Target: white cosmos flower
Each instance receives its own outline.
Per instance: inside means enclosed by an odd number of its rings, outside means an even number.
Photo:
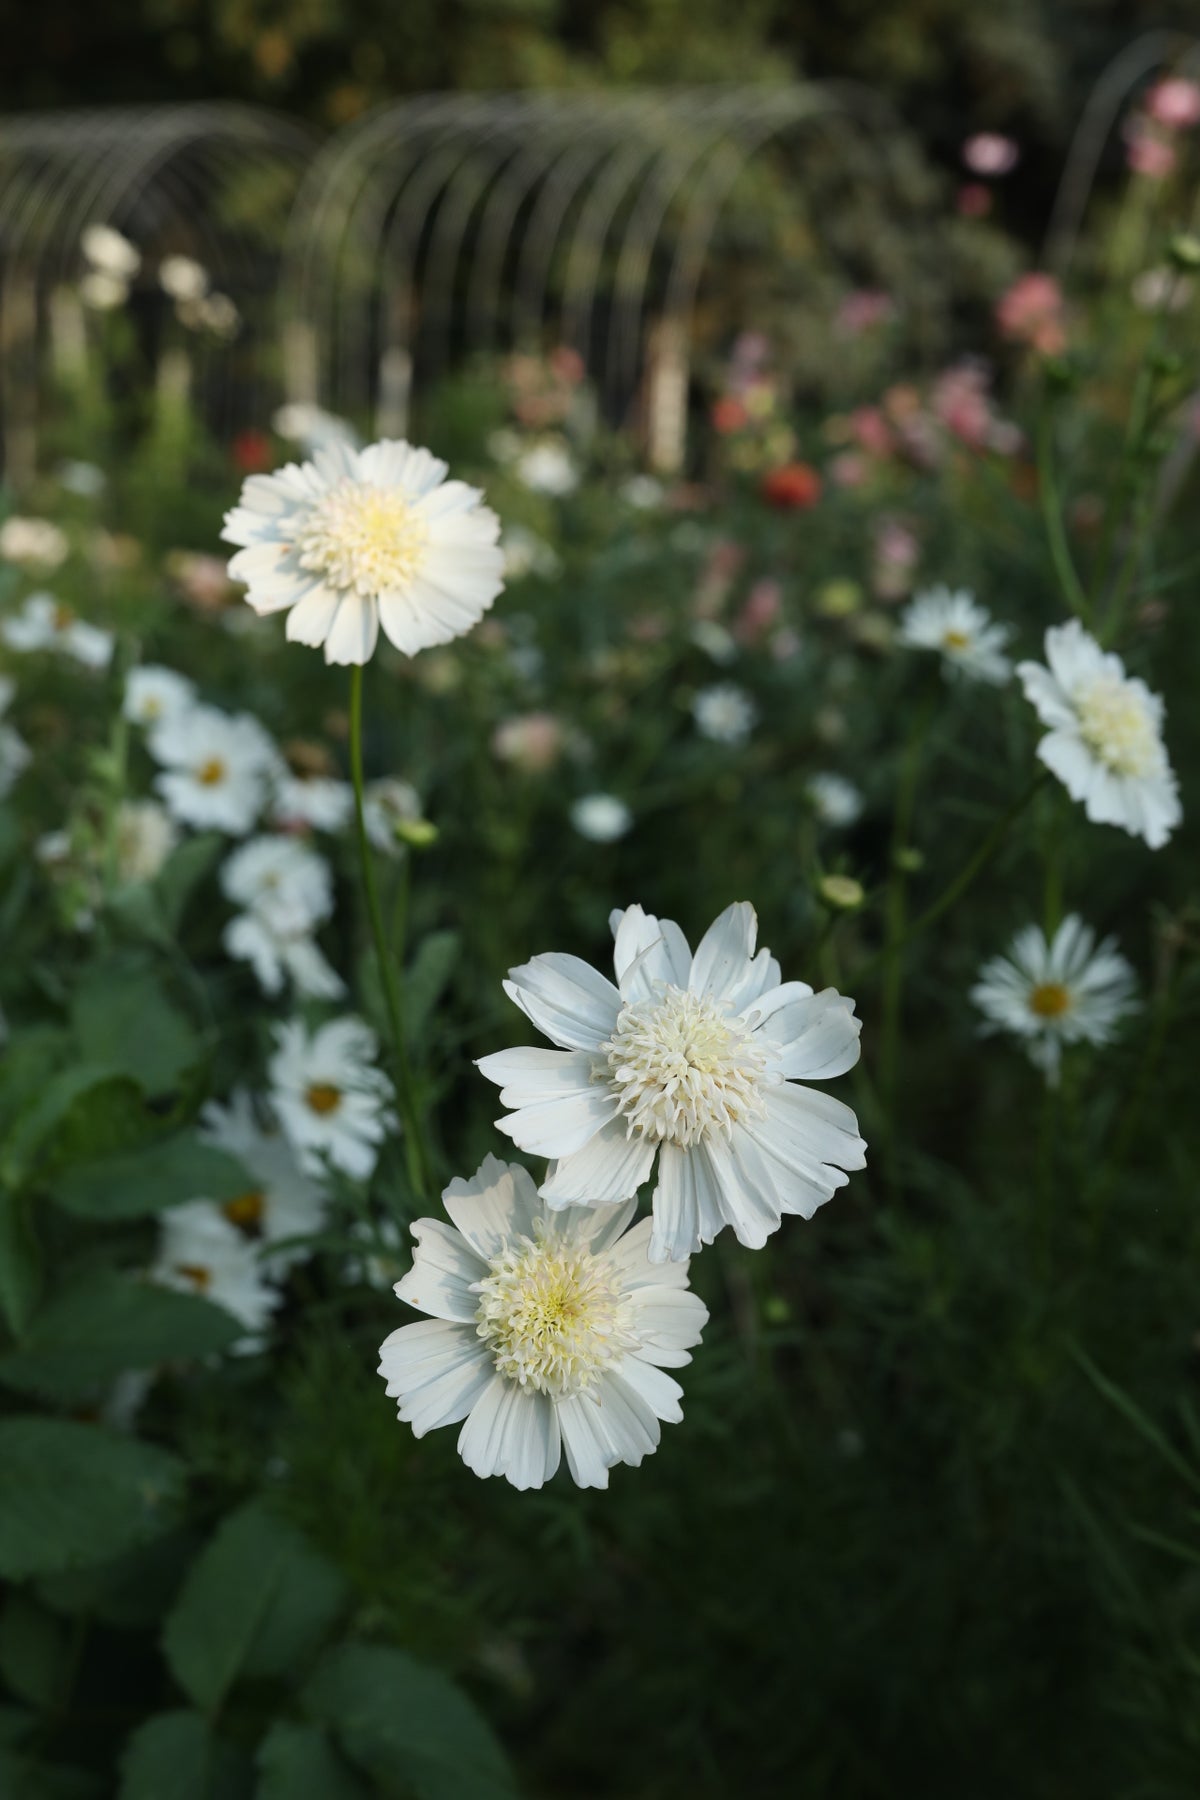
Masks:
[[[257,837],[238,848],[222,867],[220,881],[225,896],[245,910],[225,927],[222,942],[230,956],[250,963],[265,993],[279,993],[289,977],[300,993],[309,998],[336,998],[345,987],[311,936],[333,911],[332,874],[326,861],[306,845],[289,836]]]
[[[1082,802],[1091,822],[1116,825],[1159,849],[1183,817],[1176,782],[1161,735],[1165,703],[1138,678],[1127,676],[1121,658],[1105,651],[1075,619],[1045,632],[1046,667],[1028,660],[1016,668],[1026,695],[1049,730],[1038,745],[1038,757],[1061,781],[1071,798]]]
[[[386,854],[396,855],[401,844],[395,827],[421,820],[422,804],[415,788],[401,778],[385,777],[368,784],[364,791],[364,821],[368,839],[376,849]]]
[[[240,1321],[250,1335],[234,1344],[235,1351],[252,1350],[281,1301],[281,1294],[266,1281],[257,1247],[207,1199],[195,1199],[169,1208],[161,1215],[159,1247],[151,1275],[156,1282],[178,1291],[194,1293],[222,1307]]]
[[[373,1065],[378,1047],[374,1032],[359,1018],[346,1017],[326,1023],[311,1035],[300,1021],[288,1021],[275,1027],[276,1050],[269,1065],[272,1105],[306,1172],[320,1173],[325,1158],[352,1177],[365,1180],[375,1168],[379,1146],[395,1123],[389,1104],[391,1087],[386,1075]]]
[[[310,934],[305,931],[283,931],[262,915],[240,914],[228,923],[222,935],[223,946],[233,960],[249,963],[264,993],[278,995],[289,980],[302,997],[314,999],[337,999],[345,992],[345,985]]]
[[[55,651],[65,654],[87,667],[98,670],[106,667],[111,657],[114,642],[112,634],[81,620],[75,612],[46,591],[29,595],[18,614],[0,624],[0,635],[11,648],[22,652]]]
[[[85,228],[81,235],[80,246],[85,258],[96,271],[126,282],[137,273],[141,264],[141,254],[132,243],[113,227],[102,223],[95,223]]]
[[[858,821],[863,809],[863,802],[860,790],[848,778],[833,772],[819,772],[812,775],[805,784],[805,790],[821,823],[836,828],[848,828]]]
[[[537,442],[520,452],[515,459],[514,468],[517,477],[531,491],[551,496],[560,497],[570,493],[579,485],[579,472],[565,441],[557,437],[549,437]]]
[[[687,1262],[656,1266],[648,1263],[649,1218],[626,1230],[637,1208],[634,1200],[618,1207],[585,1205],[557,1215],[544,1206],[526,1170],[489,1156],[471,1180],[453,1180],[442,1198],[452,1223],[422,1218],[412,1227],[417,1244],[412,1269],[394,1288],[399,1298],[432,1317],[395,1330],[381,1346],[379,1372],[418,1438],[434,1427],[462,1423],[457,1449],[468,1467],[481,1478],[500,1474],[518,1489],[539,1488],[555,1474],[564,1451],[571,1476],[580,1487],[607,1487],[609,1470],[620,1463],[636,1466],[660,1443],[660,1422],[679,1422],[682,1388],[663,1370],[686,1364],[709,1316],[702,1302],[687,1289]]]
[[[239,506],[225,516],[224,538],[243,547],[229,562],[230,576],[247,584],[249,604],[260,614],[288,609],[287,638],[312,646],[324,645],[327,663],[362,664],[373,654],[379,629],[406,655],[451,640],[473,627],[504,586],[497,515],[482,505],[480,492],[459,481],[446,481],[447,464],[405,442],[383,441],[360,452],[336,443],[317,451],[310,462],[246,479]]]
[[[145,727],[150,727],[169,717],[178,717],[194,703],[196,692],[194,684],[186,677],[171,668],[154,665],[145,665],[131,669],[126,679],[123,706],[124,716],[131,721]]]
[[[301,1246],[275,1251],[272,1246],[320,1232],[326,1216],[326,1200],[320,1188],[302,1171],[286,1138],[277,1130],[265,1130],[257,1116],[253,1100],[245,1090],[237,1090],[226,1105],[210,1101],[201,1112],[202,1135],[210,1143],[227,1152],[244,1167],[252,1181],[246,1192],[222,1203],[220,1209],[226,1219],[244,1234],[257,1240],[272,1270],[284,1271],[308,1253]]]
[[[157,875],[178,842],[179,834],[174,822],[165,808],[153,800],[123,801],[118,810],[116,824],[116,851],[118,872],[122,880],[133,883],[150,881]]]
[[[175,254],[164,258],[159,267],[158,275],[159,285],[168,296],[178,302],[197,301],[209,291],[209,276],[207,270],[196,260],[185,255]]]
[[[65,533],[51,521],[11,515],[0,526],[0,557],[12,562],[35,565],[50,569],[60,566],[68,557],[70,545]]]
[[[250,715],[230,715],[208,705],[197,705],[161,718],[148,735],[148,747],[163,769],[154,782],[173,815],[184,823],[202,829],[215,829],[237,836],[250,830],[262,812],[279,763],[278,753],[266,729]]]
[[[730,746],[739,746],[747,741],[757,721],[757,708],[745,690],[733,683],[720,683],[703,689],[696,694],[691,707],[698,732],[713,741]]]
[[[355,810],[352,785],[339,779],[323,776],[289,773],[280,780],[273,809],[273,818],[285,825],[299,825],[328,833],[340,833],[348,824]]]
[[[943,657],[943,673],[1002,686],[1012,674],[1012,664],[1003,651],[1011,633],[1008,626],[993,621],[990,614],[965,590],[953,590],[942,584],[918,594],[902,615],[896,640],[906,647],[936,651]]]
[[[1032,1061],[1044,1071],[1052,1085],[1057,1082],[1063,1046],[1080,1042],[1101,1045],[1111,1040],[1117,1026],[1134,1004],[1134,971],[1109,938],[1097,945],[1095,935],[1075,914],[1065,918],[1050,942],[1037,926],[1029,925],[1016,934],[1007,952],[985,963],[970,996],[988,1020],[985,1030],[1007,1030],[1023,1040]]]
[[[658,1161],[651,1260],[683,1259],[731,1224],[740,1243],[759,1249],[788,1212],[810,1217],[866,1160],[854,1113],[844,1103],[799,1083],[841,1075],[858,1061],[860,1023],[848,998],[798,982],[781,983],[781,968],[765,948],[756,955],[757,919],[752,905],[737,902],[719,916],[693,955],[678,925],[633,907],[611,914],[617,986],[575,956],[551,952],[511,971],[505,992],[560,1049],[513,1048],[480,1060],[481,1072],[502,1087],[501,1103],[515,1109],[496,1124],[528,1153],[557,1159],[540,1191],[552,1205],[615,1203],[634,1195]]]
[[[628,832],[633,822],[633,815],[627,804],[618,797],[607,793],[593,793],[577,799],[570,807],[571,822],[577,832],[590,841],[601,844],[616,842]]]

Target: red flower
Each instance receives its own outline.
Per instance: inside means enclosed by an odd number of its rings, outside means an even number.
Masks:
[[[236,434],[231,446],[231,458],[237,469],[245,474],[261,473],[273,467],[275,459],[272,443],[266,434],[254,428],[247,428]]]
[[[716,431],[724,436],[741,430],[747,425],[749,418],[746,408],[740,400],[730,395],[718,399],[714,404],[712,410],[712,422]]]
[[[784,510],[804,510],[816,504],[822,491],[821,477],[809,463],[793,462],[770,471],[763,478],[761,486],[762,497],[772,506]]]

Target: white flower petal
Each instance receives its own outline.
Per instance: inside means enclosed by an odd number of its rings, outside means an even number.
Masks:
[[[510,971],[510,979],[503,984],[506,993],[552,1042],[569,1049],[593,1050],[613,1033],[622,997],[612,983],[577,956],[553,952],[536,956],[529,962]]]
[[[474,1322],[479,1304],[478,1295],[470,1290],[486,1274],[486,1263],[468,1244],[458,1231],[438,1220],[427,1218],[417,1220],[411,1228],[416,1244],[412,1269],[393,1287],[397,1297],[417,1309],[437,1318],[464,1323]]]
[[[553,1207],[583,1202],[601,1203],[621,1201],[633,1195],[650,1174],[656,1148],[655,1141],[639,1136],[628,1136],[623,1120],[616,1120],[601,1129],[579,1150],[560,1159],[553,1165],[540,1189],[541,1194]]]
[[[489,1154],[471,1179],[454,1178],[441,1196],[447,1213],[472,1250],[485,1260],[497,1256],[512,1239],[532,1235],[535,1220],[541,1214],[536,1188],[528,1172],[518,1165],[505,1163]]]

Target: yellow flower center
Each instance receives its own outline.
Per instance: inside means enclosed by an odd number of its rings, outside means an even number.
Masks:
[[[605,1368],[635,1345],[629,1328],[615,1270],[607,1258],[551,1237],[539,1220],[533,1238],[523,1237],[490,1261],[488,1276],[473,1289],[480,1294],[476,1328],[502,1376],[555,1398],[564,1398],[590,1387]]]
[[[60,603],[55,606],[53,616],[53,627],[56,632],[66,632],[76,621],[76,615],[72,608]]]
[[[224,1203],[221,1210],[229,1221],[242,1230],[251,1231],[261,1224],[265,1206],[265,1195],[260,1190],[251,1190]]]
[[[969,649],[971,642],[971,638],[969,634],[960,629],[950,628],[943,633],[943,644],[944,648],[951,651]]]
[[[429,532],[425,518],[401,491],[360,483],[346,476],[311,508],[297,533],[295,545],[301,567],[323,576],[326,585],[340,592],[371,598],[408,587],[419,573],[428,548]]]
[[[1136,777],[1146,776],[1154,770],[1159,757],[1159,736],[1156,721],[1143,696],[1118,676],[1104,673],[1090,682],[1074,697],[1082,736],[1099,761],[1115,774]]]
[[[204,1266],[189,1264],[179,1264],[176,1271],[195,1288],[201,1292],[206,1291],[211,1283],[211,1271]]]
[[[598,1077],[610,1080],[619,1096],[618,1114],[627,1118],[628,1130],[688,1148],[713,1130],[729,1133],[739,1119],[763,1116],[765,1107],[760,1090],[766,1082],[766,1052],[729,1012],[727,1005],[708,996],[664,984],[659,997],[622,1007],[612,1039],[599,1046],[608,1063],[597,1070]]]
[[[1052,982],[1048,982],[1035,985],[1029,997],[1029,1008],[1038,1018],[1049,1019],[1059,1018],[1068,1011],[1072,1003],[1071,994],[1064,984]]]
[[[310,1109],[319,1115],[324,1116],[336,1111],[341,1104],[342,1094],[340,1089],[330,1084],[313,1084],[306,1089],[305,1100]]]
[[[196,772],[196,778],[201,785],[210,786],[218,785],[224,781],[226,774],[226,764],[222,759],[215,757],[207,760],[199,766]]]

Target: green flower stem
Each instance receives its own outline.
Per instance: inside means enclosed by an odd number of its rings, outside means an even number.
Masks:
[[[1064,598],[1072,611],[1088,626],[1091,622],[1091,605],[1075,567],[1064,525],[1061,496],[1058,490],[1053,443],[1053,413],[1049,403],[1044,403],[1038,433],[1038,485],[1044,524],[1052,560]]]
[[[427,1160],[420,1120],[420,1112],[403,1025],[400,969],[386,935],[376,878],[373,854],[366,830],[362,746],[363,665],[354,665],[351,672],[350,729],[351,770],[355,801],[358,845],[368,912],[392,1035],[395,1064],[394,1081],[403,1127],[408,1176],[417,1200],[424,1202],[428,1196]]]
[[[882,998],[882,1033],[880,1063],[880,1083],[884,1108],[890,1121],[894,1109],[905,960],[903,953],[907,906],[907,878],[902,859],[909,845],[921,757],[933,705],[927,700],[921,707],[906,746],[894,814],[890,848],[890,863],[885,900],[886,942]]]

